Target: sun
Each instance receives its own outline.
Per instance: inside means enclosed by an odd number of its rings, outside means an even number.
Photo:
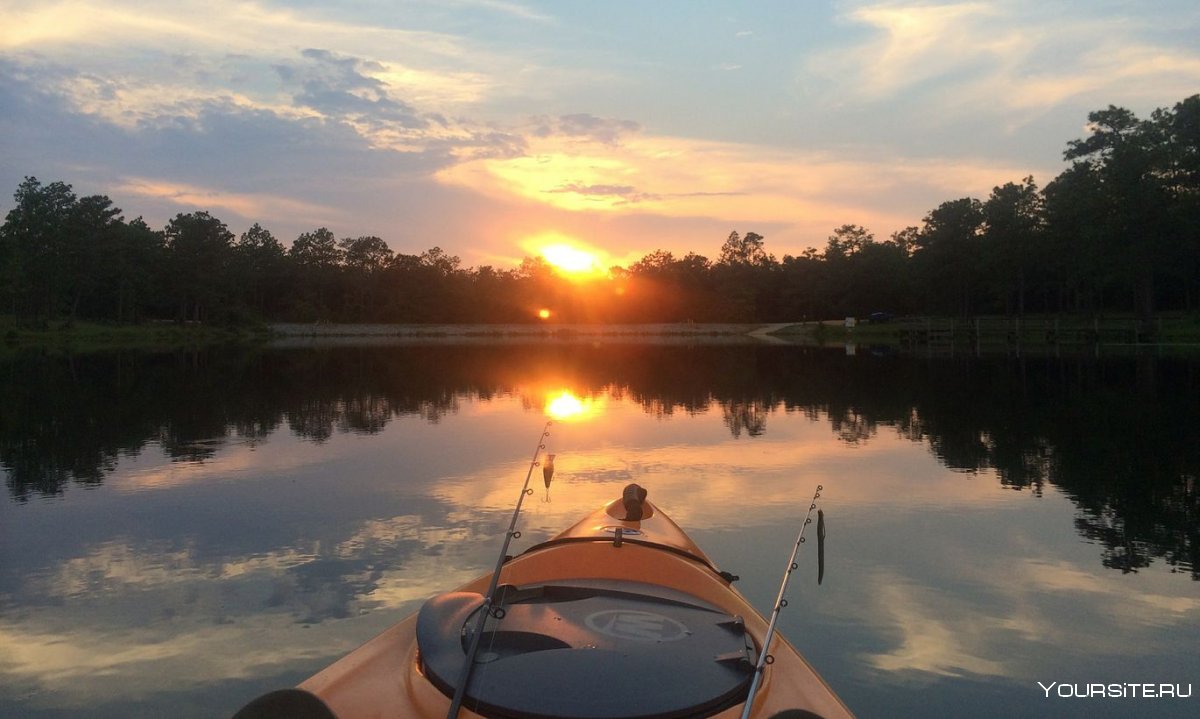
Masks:
[[[560,271],[569,274],[592,273],[599,267],[598,258],[593,253],[565,244],[552,244],[541,248],[541,253],[548,263]]]
[[[521,243],[524,249],[541,257],[560,275],[572,280],[600,279],[609,276],[605,261],[608,256],[603,251],[588,247],[585,243],[566,235],[551,231],[532,236]]]

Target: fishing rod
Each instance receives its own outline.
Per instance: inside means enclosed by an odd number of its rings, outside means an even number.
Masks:
[[[773,660],[768,651],[776,630],[777,621],[781,611],[788,603],[785,596],[791,575],[798,567],[796,559],[801,544],[805,542],[804,531],[811,522],[811,516],[823,487],[818,485],[790,556],[787,568],[783,576],[760,654],[754,670],[754,674],[742,714],[740,719],[748,719],[751,713],[752,705],[761,682],[765,667]]]
[[[515,528],[525,497],[535,492],[529,485],[533,470],[538,464],[538,456],[545,447],[544,439],[550,435],[552,420],[546,422],[534,451],[522,489],[517,502],[483,602],[479,610],[478,618],[457,683],[453,699],[446,719],[456,719],[463,702],[486,621],[491,612],[500,574],[512,539],[519,538],[520,534]],[[545,481],[548,489],[553,472],[553,459],[544,469]]]

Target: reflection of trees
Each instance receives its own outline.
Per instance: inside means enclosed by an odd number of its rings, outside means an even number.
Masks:
[[[857,444],[868,441],[876,432],[875,423],[859,411],[851,409],[844,409],[838,414],[828,414],[832,429],[839,439],[850,444]]]
[[[329,439],[333,433],[333,429],[336,419],[336,408],[334,404],[326,401],[315,399],[301,402],[288,415],[288,424],[293,433],[302,438],[319,443]]]
[[[372,434],[380,432],[392,418],[393,412],[390,402],[385,398],[368,395],[364,395],[347,399],[341,409],[338,427],[340,431],[361,434]]]
[[[1157,559],[1197,577],[1198,503],[1195,485],[1200,468],[1200,377],[1197,362],[1143,357],[1102,361],[1066,358],[921,359],[866,355],[851,358],[807,347],[508,344],[496,345],[157,354],[108,354],[66,358],[25,353],[0,366],[0,460],[10,492],[18,500],[61,492],[68,483],[98,484],[120,459],[156,443],[172,460],[205,461],[227,441],[263,442],[282,427],[318,443],[337,433],[377,433],[397,416],[416,416],[435,423],[466,400],[515,395],[535,412],[544,398],[524,391],[549,379],[582,395],[604,394],[636,403],[655,417],[719,411],[734,437],[766,435],[772,414],[782,410],[829,422],[832,432],[846,443],[867,444],[883,430],[926,444],[947,467],[968,472],[994,470],[1003,486],[1038,493],[1053,484],[1078,505],[1077,530],[1104,549],[1104,564],[1131,572]]]
[[[761,401],[734,401],[720,401],[725,425],[729,428],[734,437],[740,437],[744,430],[750,437],[760,436],[766,431],[766,420],[771,408]]]

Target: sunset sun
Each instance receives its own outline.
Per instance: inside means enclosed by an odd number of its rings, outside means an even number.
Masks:
[[[551,232],[532,237],[523,244],[526,250],[533,252],[540,256],[559,274],[573,280],[595,279],[607,276],[605,253],[590,247],[571,237]]]
[[[546,261],[560,271],[569,274],[591,273],[600,266],[595,255],[587,251],[564,244],[553,244],[542,248],[541,252]]]

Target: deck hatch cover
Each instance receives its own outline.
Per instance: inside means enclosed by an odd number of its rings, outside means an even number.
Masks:
[[[683,594],[654,591],[646,585],[609,586],[549,585],[510,590],[502,600],[502,619],[488,618],[464,706],[490,716],[563,717],[573,719],[631,719],[705,715],[738,700],[747,690],[756,656],[741,621],[697,599],[686,601]],[[448,696],[453,692],[483,597],[475,593],[455,592],[429,599],[418,614],[417,637],[427,675]],[[740,653],[747,661],[729,661]]]

